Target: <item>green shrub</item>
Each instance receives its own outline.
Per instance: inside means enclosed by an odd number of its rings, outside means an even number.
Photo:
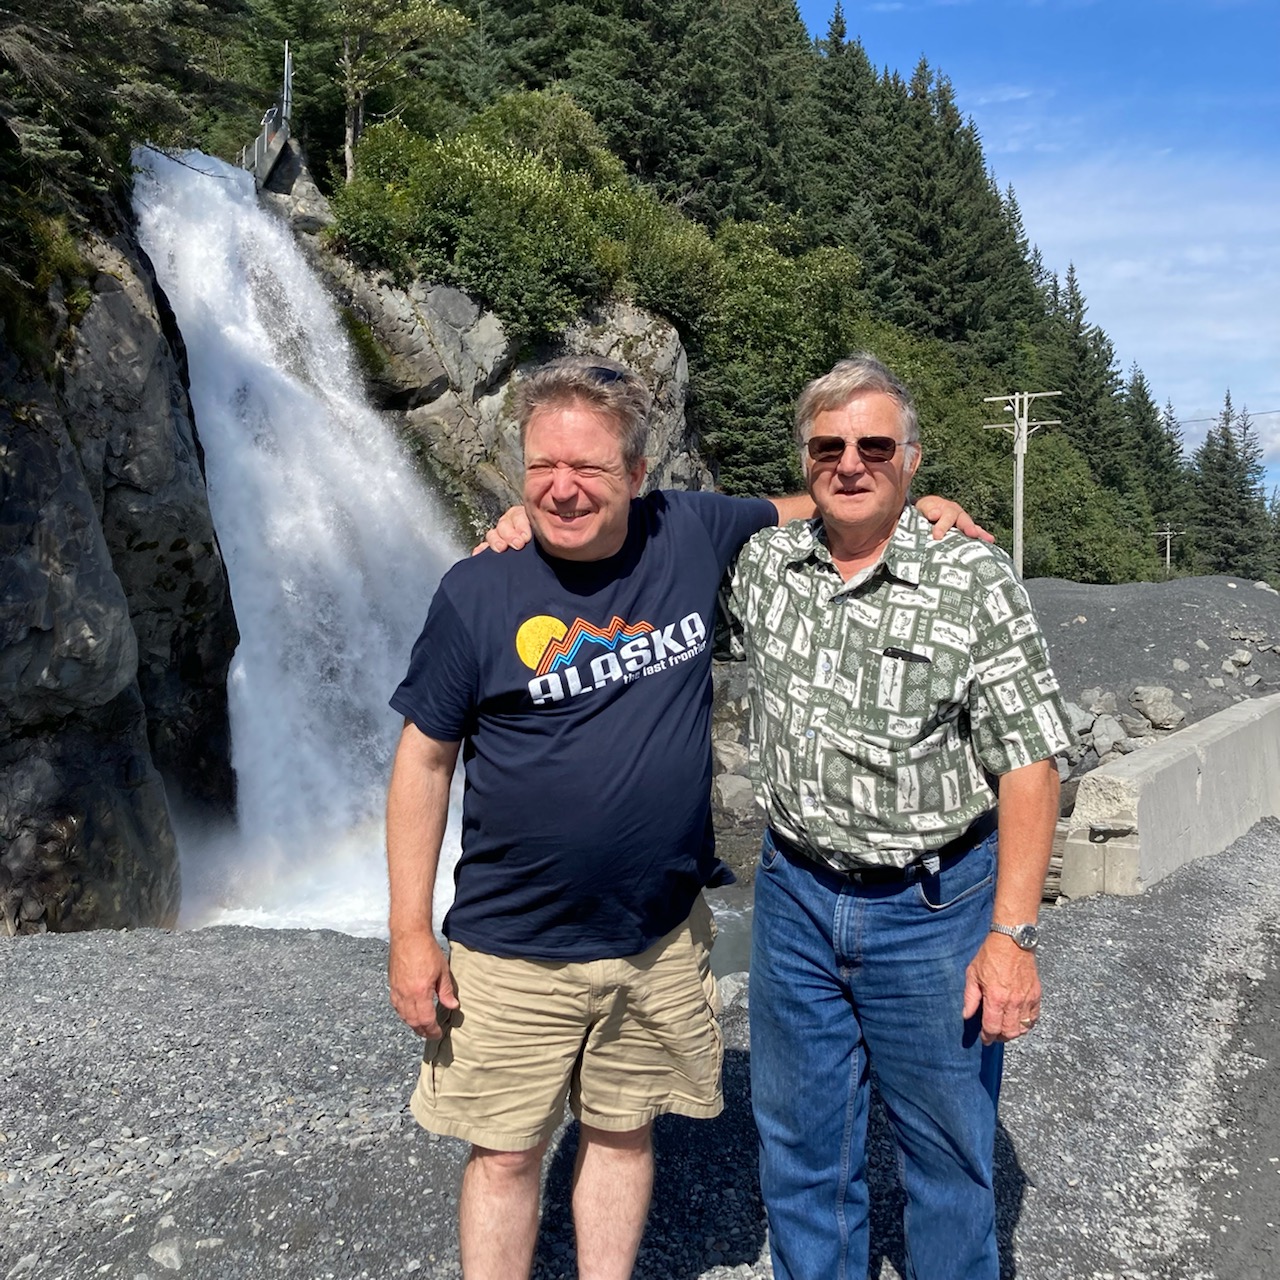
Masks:
[[[610,152],[604,135],[589,114],[581,109],[566,93],[552,91],[520,91],[506,94],[480,113],[468,124],[465,133],[495,150],[506,150],[536,157],[549,167],[556,167],[585,176],[595,186],[600,187],[625,182],[625,171],[620,160]]]
[[[515,104],[480,116],[476,128],[450,139],[426,140],[395,122],[370,129],[359,146],[356,180],[337,195],[335,235],[343,249],[365,262],[385,267],[403,279],[414,275],[447,281],[476,295],[522,337],[541,337],[557,331],[585,307],[609,296],[629,296],[690,332],[697,326],[718,289],[718,256],[705,232],[661,207],[653,196],[625,181],[618,167],[601,164],[583,134],[590,120],[559,95],[521,94]],[[541,127],[552,141],[536,153],[527,142]],[[517,147],[508,140],[511,133],[526,140]]]

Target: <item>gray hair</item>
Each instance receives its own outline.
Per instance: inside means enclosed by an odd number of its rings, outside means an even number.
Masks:
[[[795,412],[795,441],[803,452],[815,417],[821,412],[843,408],[858,394],[866,392],[881,393],[890,396],[897,404],[904,443],[919,444],[918,415],[910,393],[904,384],[881,362],[869,352],[859,352],[838,362],[829,372],[807,384],[799,397]]]
[[[517,391],[516,414],[523,449],[529,420],[537,410],[552,407],[567,407],[576,402],[583,402],[599,412],[615,426],[622,446],[624,464],[630,471],[644,459],[648,435],[648,423],[652,400],[649,390],[634,371],[612,360],[593,356],[569,356],[550,362],[521,383]]]

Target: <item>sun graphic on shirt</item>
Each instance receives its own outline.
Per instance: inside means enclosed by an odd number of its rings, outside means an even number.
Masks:
[[[568,629],[565,623],[554,617],[547,615],[540,615],[529,618],[521,624],[516,633],[515,644],[518,655],[523,663],[531,669],[536,669],[548,645],[564,636]]]

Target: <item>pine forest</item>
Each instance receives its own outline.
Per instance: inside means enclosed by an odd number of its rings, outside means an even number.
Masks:
[[[621,296],[672,321],[689,353],[691,425],[726,492],[781,493],[799,484],[789,418],[799,388],[851,350],[873,350],[908,382],[918,399],[925,455],[917,488],[958,498],[1007,545],[1012,518],[1012,453],[1006,433],[981,429],[1000,411],[983,397],[1050,388],[1062,391],[1027,457],[1025,574],[1112,583],[1194,573],[1228,573],[1280,583],[1280,496],[1265,494],[1261,445],[1247,409],[1226,398],[1202,445],[1189,453],[1173,407],[1091,319],[1081,277],[1043,263],[1011,188],[1001,188],[984,154],[978,123],[961,113],[945,70],[922,59],[909,75],[876,66],[839,3],[822,38],[811,39],[794,4],[780,0],[456,0],[40,0],[10,0],[0,11],[0,309],[8,347],[40,365],[59,339],[51,291],[73,318],[84,301],[75,234],[124,220],[130,147],[139,140],[233,157],[278,91],[282,42],[289,39],[295,64],[293,128],[336,211],[333,246],[368,267],[455,284],[494,309],[532,351],[588,305]],[[1168,570],[1159,529],[1175,529]]]

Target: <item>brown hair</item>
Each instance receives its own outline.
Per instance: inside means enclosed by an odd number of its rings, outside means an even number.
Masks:
[[[566,407],[576,402],[585,402],[615,424],[622,447],[624,463],[629,471],[637,466],[645,456],[652,399],[649,390],[634,371],[614,361],[595,356],[572,356],[556,360],[542,367],[521,383],[517,391],[516,410],[522,448],[524,444],[528,423],[535,411],[551,406]]]

